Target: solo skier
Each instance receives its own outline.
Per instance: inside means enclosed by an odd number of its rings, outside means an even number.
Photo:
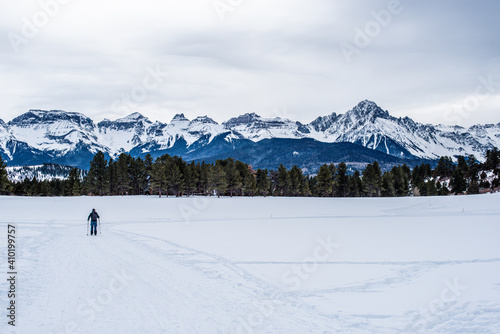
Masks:
[[[87,221],[91,220],[91,235],[97,235],[97,220],[101,218],[99,216],[95,209],[92,209],[92,211],[89,215]]]

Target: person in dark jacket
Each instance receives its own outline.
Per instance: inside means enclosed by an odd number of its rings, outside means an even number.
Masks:
[[[91,220],[91,235],[97,235],[97,220],[100,218],[98,214],[95,209],[92,209],[92,211],[89,215],[87,221]]]

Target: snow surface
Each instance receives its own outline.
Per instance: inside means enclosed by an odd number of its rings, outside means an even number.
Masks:
[[[470,196],[369,199],[273,198],[200,198],[112,197],[36,198],[0,197],[2,232],[10,222],[17,225],[18,314],[17,333],[500,333],[500,194]],[[86,218],[93,207],[101,214],[102,235],[86,236]],[[13,333],[6,320],[6,279],[0,280],[2,318],[0,333]],[[6,234],[1,239],[2,271],[6,277]]]

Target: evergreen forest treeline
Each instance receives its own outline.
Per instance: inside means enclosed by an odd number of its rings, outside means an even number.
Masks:
[[[5,162],[0,157],[0,194],[7,194],[37,196],[122,195],[188,196],[196,195],[207,196],[304,196],[327,197],[374,197],[429,196],[455,194],[477,194],[481,192],[492,191],[500,186],[499,177],[500,151],[496,147],[486,153],[485,163],[479,163],[473,155],[467,157],[459,156],[455,164],[450,157],[442,157],[433,170],[429,164],[422,164],[411,169],[407,165],[397,166],[388,171],[383,172],[377,162],[369,163],[362,172],[349,173],[348,167],[345,163],[322,165],[315,176],[304,175],[301,169],[296,166],[288,169],[281,164],[277,170],[259,169],[255,170],[249,165],[231,158],[219,160],[212,164],[206,163],[185,162],[181,157],[164,155],[153,161],[151,155],[146,155],[144,159],[136,158],[124,153],[115,160],[107,160],[102,152],[98,152],[92,159],[88,173],[83,177],[77,167],[71,170],[68,178],[63,180],[40,181],[35,178],[13,183],[8,180]]]

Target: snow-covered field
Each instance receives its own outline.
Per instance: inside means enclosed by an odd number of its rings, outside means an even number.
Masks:
[[[2,319],[0,325],[0,333],[100,333],[500,333],[500,194],[431,198],[363,199],[273,198],[189,198],[125,197],[37,198],[0,197],[2,232],[0,250],[2,255],[0,278]],[[7,226],[10,222],[16,225],[17,266],[16,327],[7,326]],[[86,218],[93,207],[101,214],[102,235],[87,237]]]

